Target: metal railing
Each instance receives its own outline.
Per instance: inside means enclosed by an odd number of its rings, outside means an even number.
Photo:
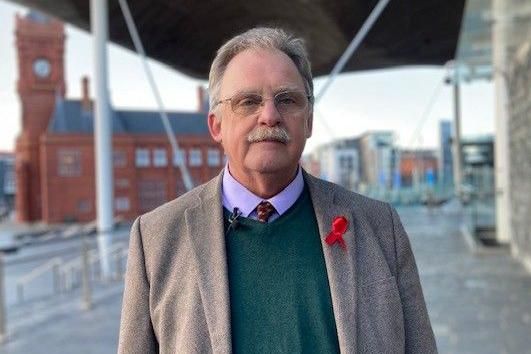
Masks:
[[[56,290],[59,283],[59,267],[63,264],[63,260],[59,257],[55,257],[33,269],[28,273],[18,278],[16,282],[17,294],[17,298],[19,302],[22,302],[24,298],[24,287],[29,283],[46,273],[52,270],[53,274],[54,283],[54,287]]]
[[[33,308],[25,301],[35,300],[35,292],[42,294],[50,300],[56,299],[61,303],[66,299],[54,295],[67,292],[81,286],[81,307],[86,310],[92,308],[92,292],[103,289],[91,288],[91,278],[93,283],[101,278],[100,267],[95,263],[100,259],[96,250],[91,250],[95,243],[92,237],[95,233],[95,222],[84,225],[72,225],[68,227],[51,228],[47,231],[22,233],[14,234],[12,243],[3,245],[0,249],[0,344],[5,343],[8,337],[7,322],[8,307],[20,316],[24,316],[24,311]],[[107,253],[114,261],[114,271],[103,285],[110,285],[107,280],[123,280],[127,255],[127,245],[129,226],[125,225],[124,229],[116,229],[114,236],[119,238],[120,242],[116,242]],[[17,268],[15,272],[5,272],[6,267]],[[26,246],[28,250],[27,255],[18,256],[19,252],[25,253]],[[50,293],[43,285],[51,284]],[[19,270],[26,272],[20,276]],[[114,220],[117,224],[122,220]],[[42,252],[38,249],[43,246]],[[52,305],[51,301],[46,306]]]
[[[83,248],[81,255],[67,261],[60,257],[55,257],[34,268],[29,272],[21,276],[16,280],[17,294],[17,301],[20,303],[24,301],[25,288],[32,282],[49,272],[52,273],[53,284],[52,288],[54,294],[57,293],[70,291],[82,285],[84,271],[89,276],[89,281],[101,280],[101,274],[99,271],[98,263],[100,259],[100,255],[97,249],[88,250],[87,246]],[[127,246],[123,243],[118,243],[109,248],[109,254],[114,260],[115,267],[112,278],[118,280],[123,278],[124,266],[124,260],[127,256]],[[85,252],[87,257],[87,263],[84,262]]]

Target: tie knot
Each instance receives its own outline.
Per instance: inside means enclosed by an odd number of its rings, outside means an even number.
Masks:
[[[258,204],[257,209],[258,220],[261,222],[267,222],[269,218],[275,210],[274,206],[271,203],[267,201],[263,201]]]

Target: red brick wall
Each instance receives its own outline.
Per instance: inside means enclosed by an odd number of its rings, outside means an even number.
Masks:
[[[43,221],[50,223],[61,222],[66,220],[89,221],[96,219],[94,163],[94,149],[92,136],[84,135],[46,135],[41,141],[42,146],[41,163],[43,167],[41,182],[43,193],[42,207],[43,211]],[[130,220],[148,210],[140,204],[141,185],[164,185],[164,191],[156,191],[156,194],[165,196],[160,204],[175,198],[180,194],[177,188],[180,175],[178,168],[173,166],[170,146],[165,136],[143,136],[122,135],[113,137],[113,150],[125,152],[126,158],[125,166],[114,167],[114,199],[121,197],[129,199],[129,211],[115,211],[115,215]],[[196,185],[206,182],[219,173],[223,166],[223,157],[221,153],[220,166],[212,167],[207,166],[207,149],[211,148],[222,149],[208,136],[203,137],[181,137],[179,140],[182,148],[186,150],[195,147],[200,148],[202,152],[202,167],[188,167]],[[81,152],[81,172],[79,176],[58,176],[58,154],[60,150],[73,150]],[[150,152],[151,163],[149,167],[136,167],[135,160],[135,148],[147,148]],[[155,148],[162,148],[166,149],[168,164],[163,167],[153,167],[153,152]]]
[[[17,217],[19,221],[35,221],[42,219],[42,203],[40,153],[39,137],[46,131],[50,117],[53,111],[56,93],[63,96],[65,92],[63,59],[64,49],[64,25],[55,19],[45,23],[35,22],[26,17],[17,15],[16,22],[16,45],[18,57],[18,70],[19,76],[17,87],[21,102],[22,115],[21,120],[22,131],[16,142],[16,158],[17,162],[16,177],[17,189],[16,204]],[[35,60],[43,58],[49,61],[51,68],[49,75],[42,78],[35,74],[33,65]]]
[[[41,195],[40,174],[39,151],[40,147],[38,143],[38,140],[23,133],[17,138],[15,147],[16,159],[16,176],[17,194],[15,200],[15,205],[17,213],[17,217],[18,221],[31,221],[40,220],[42,216],[41,209]]]
[[[93,151],[92,137],[83,135],[46,136],[42,138],[41,158],[42,174],[41,183],[43,196],[42,200],[43,220],[48,223],[61,222],[68,220],[89,221],[94,219],[95,211],[95,191]],[[68,152],[79,153],[79,175],[71,176],[61,176],[59,172],[59,154]]]

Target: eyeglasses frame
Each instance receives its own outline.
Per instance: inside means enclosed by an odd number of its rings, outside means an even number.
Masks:
[[[256,94],[261,96],[262,100],[263,101],[259,104],[262,108],[264,106],[266,101],[269,100],[274,100],[278,95],[286,93],[293,92],[304,93],[304,97],[308,100],[306,105],[312,105],[313,103],[313,97],[312,95],[308,95],[305,91],[291,90],[285,90],[277,93],[273,96],[271,97],[267,97],[267,98],[259,94]],[[229,102],[231,103],[231,111],[236,114],[240,114],[236,112],[235,112],[232,105],[232,100],[238,95],[241,93],[236,93],[231,97],[223,99],[216,101],[213,107],[213,108],[220,104],[224,103]],[[280,114],[281,114],[276,104],[274,104],[275,108],[279,113]],[[251,114],[249,115],[256,114],[258,111]]]

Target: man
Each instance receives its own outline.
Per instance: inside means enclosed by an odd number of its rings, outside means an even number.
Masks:
[[[302,41],[278,29],[256,28],[235,37],[220,48],[212,65],[209,80],[211,98],[208,124],[212,137],[223,146],[228,162],[223,172],[211,181],[137,219],[132,227],[118,351],[122,353],[339,353],[435,353],[436,347],[425,305],[414,259],[407,236],[394,209],[385,203],[369,199],[306,174],[298,165],[306,140],[312,133],[313,87],[309,61]]]

